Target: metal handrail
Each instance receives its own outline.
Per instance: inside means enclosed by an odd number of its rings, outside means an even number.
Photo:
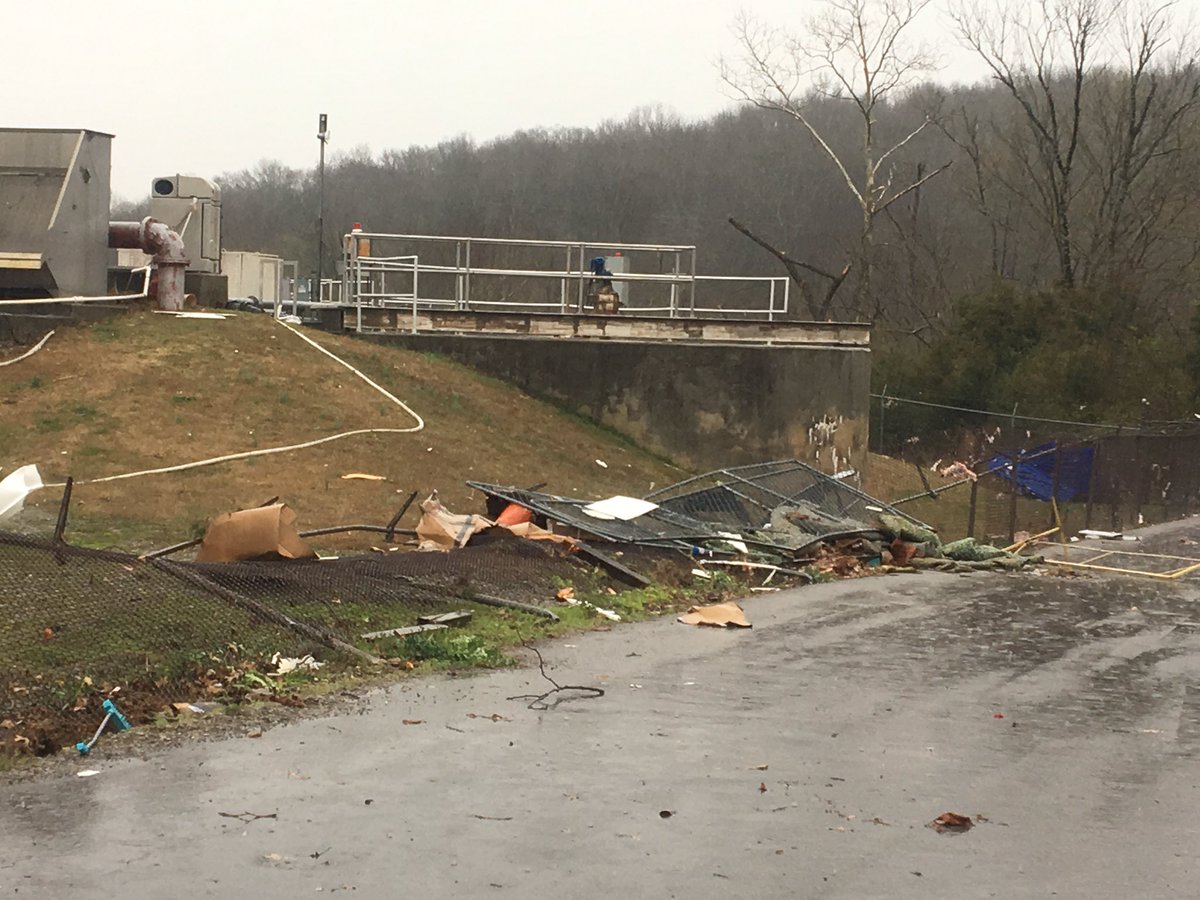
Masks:
[[[590,308],[585,302],[586,287],[598,277],[584,265],[588,252],[602,249],[675,253],[674,271],[666,273],[617,272],[603,278],[606,282],[663,284],[670,288],[668,305],[625,306],[626,315],[665,313],[670,317],[711,313],[765,317],[769,322],[789,311],[790,281],[782,276],[696,275],[694,245],[664,245],[396,234],[356,231],[344,237],[343,298],[353,298],[361,329],[361,306],[413,306],[413,330],[417,323],[417,306],[468,309],[483,307],[557,310],[562,314],[581,313]],[[510,268],[471,265],[472,245],[543,247],[567,250],[566,268],[558,270]],[[558,280],[561,284],[559,302],[471,299],[471,280],[477,278],[524,278]],[[766,307],[697,306],[695,288],[697,282],[763,284],[770,286]],[[421,263],[419,255],[359,255],[360,243],[388,241],[424,241],[455,246],[455,265]],[[420,272],[455,276],[454,299],[420,297],[415,285]],[[411,273],[414,279],[413,293],[389,291],[385,289],[385,276],[394,273]],[[682,269],[680,256],[685,253],[691,257],[688,270]],[[575,298],[568,300],[568,283],[576,282]],[[685,291],[687,303],[680,302]]]
[[[564,249],[573,249],[580,246],[593,249],[602,249],[656,252],[691,252],[697,249],[695,245],[666,245],[584,240],[561,241],[463,236],[404,234],[365,232],[354,232],[355,237],[361,239],[424,241],[445,243],[468,242],[479,245],[537,246]]]

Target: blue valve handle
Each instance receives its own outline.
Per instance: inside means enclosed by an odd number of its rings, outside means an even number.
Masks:
[[[103,701],[102,707],[107,713],[90,741],[86,742],[80,741],[74,746],[81,755],[87,755],[98,740],[101,734],[110,721],[114,722],[118,731],[123,731],[131,728],[129,721],[119,710],[111,699]]]
[[[111,699],[107,699],[102,703],[102,708],[115,720],[118,730],[129,730],[131,726],[128,720],[119,710],[115,704]]]

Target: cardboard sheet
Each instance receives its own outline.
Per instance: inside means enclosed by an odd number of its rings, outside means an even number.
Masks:
[[[678,621],[685,624],[721,627],[739,627],[748,628],[752,626],[745,617],[742,607],[734,601],[708,606],[694,606],[685,614],[678,617]]]
[[[295,525],[296,513],[285,504],[278,503],[267,506],[224,514],[212,520],[196,558],[200,562],[227,562],[252,559],[272,554],[291,559],[315,558],[316,554],[298,534]]]

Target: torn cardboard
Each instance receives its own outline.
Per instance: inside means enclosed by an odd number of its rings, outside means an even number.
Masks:
[[[298,534],[295,526],[296,514],[287,504],[278,503],[267,506],[224,514],[213,520],[206,533],[196,558],[200,562],[228,562],[252,559],[273,555],[289,559],[315,558],[316,554]]]
[[[745,617],[744,611],[740,605],[733,601],[707,606],[692,606],[687,613],[678,617],[678,621],[685,624],[719,627],[737,627],[748,628],[752,626]]]
[[[469,514],[465,515],[452,513],[442,506],[435,493],[421,503],[423,513],[415,531],[419,540],[418,550],[426,551],[435,550],[449,550],[463,547],[475,533],[485,530],[494,524],[491,520],[479,515]]]
[[[521,538],[532,540],[545,540],[574,547],[578,544],[577,540],[571,537],[549,531],[530,522],[524,522],[504,527],[514,535]]]

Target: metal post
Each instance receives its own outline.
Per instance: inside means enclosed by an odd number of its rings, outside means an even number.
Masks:
[[[879,442],[877,452],[881,454],[885,453],[884,444],[885,446],[885,433],[884,429],[885,423],[886,397],[887,385],[885,382],[880,398],[879,433]]]
[[[455,298],[456,308],[463,309],[463,280],[462,271],[462,241],[455,241]]]
[[[1010,419],[1011,438],[1010,447],[1011,475],[1009,517],[1009,543],[1014,542],[1016,532],[1019,464],[1020,446],[1017,433],[1016,422],[1017,405],[1015,405]]]
[[[579,245],[580,259],[580,264],[578,286],[577,313],[582,314],[584,307],[584,269],[585,263],[586,245],[582,244]]]
[[[321,303],[322,297],[323,261],[324,184],[325,178],[325,147],[327,139],[327,114],[321,113],[319,117],[319,127],[318,136],[320,147],[319,178],[318,248],[317,262],[316,301]],[[314,299],[310,295],[310,300]]]
[[[1054,455],[1054,463],[1051,494],[1052,500],[1050,518],[1047,528],[1052,528],[1057,524],[1055,521],[1055,506],[1057,502],[1061,477],[1061,445],[1056,439]]]
[[[967,528],[967,537],[974,538],[975,534],[976,515],[977,507],[978,481],[974,479],[971,483]]]
[[[1119,520],[1118,512],[1120,499],[1120,480],[1119,473],[1114,470],[1114,475],[1107,479],[1110,496],[1110,529],[1114,531],[1119,530],[1118,524]],[[1120,450],[1121,426],[1118,426],[1113,444],[1115,450]]]
[[[412,260],[413,264],[413,304],[411,333],[416,334],[418,329],[417,326],[417,317],[419,293],[419,258],[415,255]]]
[[[775,307],[775,287],[776,283],[773,278],[769,283],[769,298],[768,321],[774,321]]]
[[[464,286],[464,292],[463,303],[465,308],[470,309],[470,293],[471,243],[469,239],[465,243],[465,263]]]
[[[567,308],[567,278],[565,275],[560,281],[560,313],[565,315]],[[566,247],[566,263],[565,272],[570,274],[573,248],[568,244]]]
[[[677,308],[678,304],[678,281],[680,273],[680,254],[678,251],[673,254],[673,271],[674,279],[671,284],[670,299],[670,317],[675,318],[678,314]]]
[[[352,232],[350,236],[350,266],[352,274],[352,280],[354,287],[354,296],[357,316],[356,331],[361,333],[362,327],[361,271],[358,253],[359,243],[357,235]]]
[[[691,261],[690,274],[691,278],[690,287],[690,309],[692,317],[694,317],[696,304],[695,292],[696,260],[696,248],[691,248]]]
[[[1135,527],[1142,524],[1142,513],[1146,481],[1143,463],[1143,434],[1141,428],[1134,437],[1134,498],[1133,523]]]
[[[1091,469],[1089,475],[1088,493],[1085,511],[1085,528],[1091,528],[1092,524],[1092,519],[1093,499],[1097,482],[1098,464],[1102,445],[1099,439],[1093,439],[1093,451],[1091,461]]]

